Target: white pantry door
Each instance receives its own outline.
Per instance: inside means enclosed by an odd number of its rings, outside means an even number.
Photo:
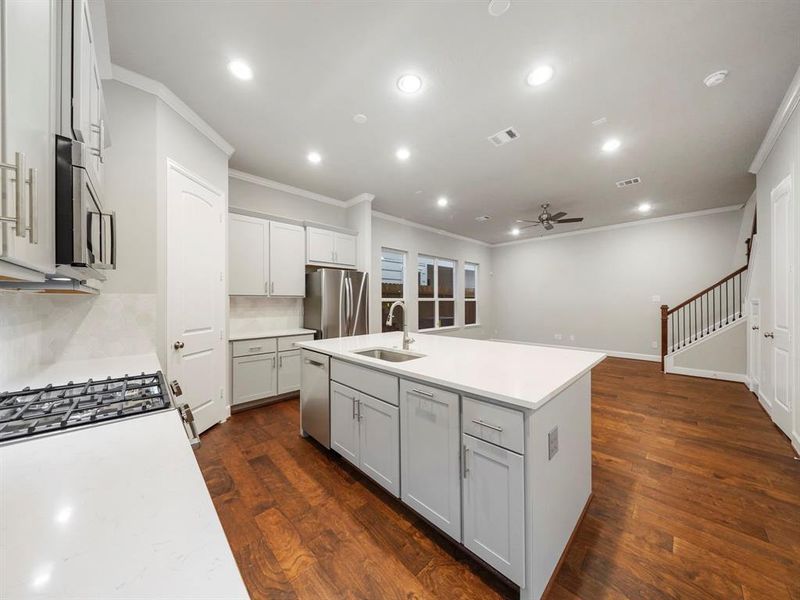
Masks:
[[[188,403],[193,412],[199,433],[228,417],[223,394],[225,368],[223,300],[225,295],[224,280],[225,239],[224,196],[201,179],[170,161],[167,168],[166,289],[166,325],[169,380],[178,380],[184,394],[177,401]]]
[[[792,179],[788,175],[770,194],[772,225],[772,294],[771,303],[772,323],[769,331],[765,333],[766,346],[771,356],[772,374],[772,396],[771,417],[781,430],[791,438],[792,403],[794,395],[792,335],[795,306],[793,282],[793,232]]]

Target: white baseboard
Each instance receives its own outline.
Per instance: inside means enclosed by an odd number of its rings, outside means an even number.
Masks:
[[[747,378],[746,374],[732,373],[680,367],[665,365],[667,373],[707,378],[744,383],[745,385],[747,382]]]
[[[507,339],[491,338],[492,341],[521,344],[565,349],[594,352],[601,352],[613,357],[654,362],[660,362],[662,358],[658,355],[643,354],[596,348],[576,347],[572,346],[549,344]]]
[[[770,413],[771,404],[760,390],[756,394],[757,398],[759,402],[767,413]]]

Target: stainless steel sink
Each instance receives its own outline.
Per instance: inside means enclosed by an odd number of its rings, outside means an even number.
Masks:
[[[356,354],[390,362],[403,362],[423,357],[425,355],[404,351],[396,350],[388,348],[370,348],[353,352]]]

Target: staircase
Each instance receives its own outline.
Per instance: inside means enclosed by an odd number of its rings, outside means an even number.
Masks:
[[[747,264],[722,279],[686,300],[671,308],[667,305],[661,305],[661,363],[664,371],[666,357],[692,345],[741,320],[743,316],[743,297],[748,266]]]

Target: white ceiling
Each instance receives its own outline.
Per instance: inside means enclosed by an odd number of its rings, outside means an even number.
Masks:
[[[541,202],[552,202],[552,210],[585,217],[583,224],[558,226],[553,233],[638,219],[637,204],[647,199],[654,207],[651,217],[743,203],[755,187],[747,169],[800,62],[800,2],[514,2],[506,15],[491,18],[484,2],[141,2],[107,0],[112,62],[163,82],[236,148],[230,167],[343,200],[364,192],[375,194],[374,209],[488,242],[507,241],[514,219],[535,217]],[[399,94],[394,82],[407,70],[422,75],[424,90],[413,98]],[[528,70],[543,62],[555,66],[555,79],[537,89],[525,85]],[[485,138],[506,126],[515,126],[521,138],[495,149]],[[253,67],[253,81],[234,80],[225,65],[236,57]],[[729,69],[730,77],[717,88],[705,88],[702,78],[719,69]],[[602,142],[613,135],[622,139],[623,147],[612,156],[600,152]],[[617,190],[614,181],[641,176],[641,185]],[[393,152],[403,144],[413,152],[407,163],[398,162]],[[311,149],[321,152],[324,162],[314,167],[304,158]],[[359,125],[351,120],[355,113],[366,113],[369,122]],[[446,210],[435,205],[441,193],[451,200]],[[488,224],[474,221],[482,214],[492,215]],[[591,122],[603,116],[608,123],[594,127]]]

